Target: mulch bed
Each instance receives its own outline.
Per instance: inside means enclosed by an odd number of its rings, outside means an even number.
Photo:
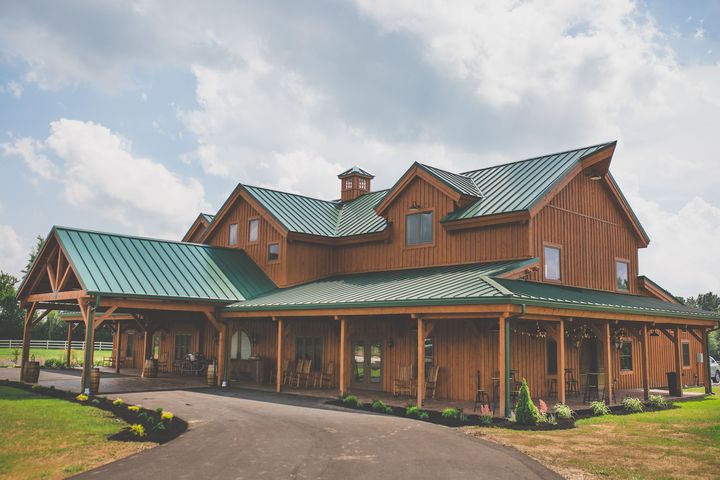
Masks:
[[[34,384],[4,380],[3,385],[24,390],[39,395],[56,398],[107,411],[131,425],[138,424],[143,425],[146,435],[141,437],[134,434],[128,426],[116,434],[109,437],[110,440],[141,442],[153,442],[163,444],[177,437],[188,429],[187,422],[175,416],[169,420],[162,420],[160,411],[141,408],[137,412],[129,411],[128,404],[114,405],[113,400],[102,396],[90,396],[87,401],[81,401],[77,399],[78,393]]]

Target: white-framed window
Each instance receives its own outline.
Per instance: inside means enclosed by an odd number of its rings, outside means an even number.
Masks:
[[[231,359],[238,359],[244,360],[249,359],[252,355],[252,345],[249,337],[245,331],[241,330],[234,333],[231,340]]]
[[[425,212],[421,213],[411,214],[406,215],[406,245],[410,246],[424,244],[432,243],[433,239],[433,233],[432,228],[433,216],[432,212]]]
[[[629,281],[629,262],[621,260],[616,260],[615,264],[616,278],[616,286],[617,290],[628,291],[630,286]]]
[[[358,184],[358,188],[363,190],[367,188],[367,180],[364,178],[359,178]]]
[[[352,189],[353,187],[353,182],[352,178],[347,178],[345,181],[345,188],[348,189]]]
[[[228,238],[228,244],[231,245],[237,245],[238,241],[238,224],[234,223],[229,225]]]
[[[546,280],[557,281],[561,281],[561,248],[556,246],[544,245],[544,277]]]
[[[250,219],[248,223],[248,242],[256,242],[258,239],[259,219]]]
[[[278,243],[273,243],[268,245],[268,261],[275,261],[279,260],[280,249]]]

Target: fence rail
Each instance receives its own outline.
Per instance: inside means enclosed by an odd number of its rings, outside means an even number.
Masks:
[[[67,341],[63,340],[30,340],[30,348],[45,349],[67,349]],[[23,340],[0,340],[0,348],[17,348],[22,349]],[[95,349],[103,351],[111,351],[113,346],[112,342],[95,342]],[[83,350],[85,346],[85,341],[72,341],[71,349]]]

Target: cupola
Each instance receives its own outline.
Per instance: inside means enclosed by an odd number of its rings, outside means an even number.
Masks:
[[[374,176],[366,171],[356,166],[355,166],[338,175],[338,177],[341,181],[341,200],[344,202],[353,200],[366,193],[370,192],[371,187],[370,183]]]

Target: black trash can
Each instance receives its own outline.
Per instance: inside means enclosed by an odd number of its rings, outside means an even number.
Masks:
[[[677,376],[677,372],[672,371],[670,372],[666,372],[667,379],[668,385],[668,389],[671,396],[680,396],[679,384]]]

